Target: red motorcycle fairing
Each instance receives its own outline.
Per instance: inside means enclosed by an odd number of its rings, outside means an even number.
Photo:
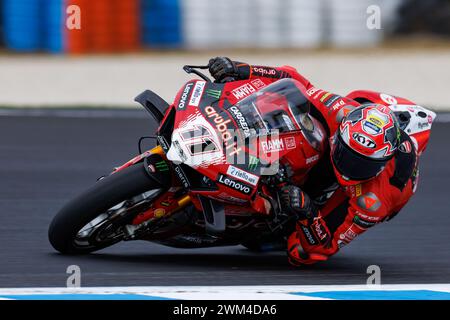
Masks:
[[[225,202],[246,206],[254,197],[262,176],[276,173],[279,165],[289,165],[299,185],[305,179],[308,172],[321,156],[327,142],[324,130],[320,123],[308,114],[310,101],[305,93],[306,89],[298,81],[291,79],[284,79],[270,85],[259,79],[232,82],[224,84],[219,84],[198,80],[189,81],[179,92],[174,102],[162,122],[159,131],[162,131],[169,117],[174,117],[173,128],[163,144],[167,157],[178,169],[178,173],[183,172],[181,180],[188,180],[186,171],[196,171],[209,180],[214,182],[215,188],[197,188],[189,186],[190,196],[198,195]],[[201,209],[201,204],[192,196],[192,200],[195,206]]]

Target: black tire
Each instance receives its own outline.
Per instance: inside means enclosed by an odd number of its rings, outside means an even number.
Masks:
[[[150,190],[161,188],[149,175],[144,168],[143,163],[138,163],[100,180],[90,188],[66,204],[53,219],[49,227],[48,233],[49,241],[54,248],[61,253],[66,254],[81,254],[96,251],[109,246],[117,242],[100,244],[94,247],[85,248],[75,245],[74,240],[77,234],[83,227],[101,214],[105,212],[112,207],[126,200]]]

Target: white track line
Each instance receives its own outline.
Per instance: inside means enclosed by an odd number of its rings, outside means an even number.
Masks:
[[[108,287],[64,288],[10,288],[0,289],[0,296],[35,295],[56,295],[79,294],[85,295],[94,294],[98,295],[125,294],[132,294],[177,299],[184,299],[195,300],[199,299],[214,300],[280,300],[293,299],[297,300],[312,299],[320,299],[322,298],[297,295],[291,294],[296,292],[309,293],[321,292],[370,291],[411,291],[426,290],[430,291],[450,293],[450,284],[397,284],[395,285],[331,285],[309,286],[212,286],[178,286],[130,287]]]

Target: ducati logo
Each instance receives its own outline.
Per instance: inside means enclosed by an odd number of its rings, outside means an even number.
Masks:
[[[367,148],[373,149],[376,147],[376,143],[370,138],[362,134],[355,132],[352,136],[355,141],[361,145]]]

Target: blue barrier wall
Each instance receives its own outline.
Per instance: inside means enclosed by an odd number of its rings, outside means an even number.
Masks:
[[[3,46],[4,42],[4,34],[3,32],[4,26],[3,7],[3,0],[0,0],[0,46]]]
[[[64,51],[65,47],[64,27],[65,19],[65,5],[64,7],[65,0],[46,0],[42,9],[43,11],[41,28],[43,33],[43,42],[42,47],[46,50],[53,53],[59,53]]]
[[[3,7],[4,31],[4,39],[7,47],[14,50],[26,52],[40,50],[42,43],[41,10],[41,0],[3,0]]]
[[[182,45],[181,30],[181,20],[179,0],[141,0],[141,5],[142,41],[144,45],[151,47],[177,47]]]

